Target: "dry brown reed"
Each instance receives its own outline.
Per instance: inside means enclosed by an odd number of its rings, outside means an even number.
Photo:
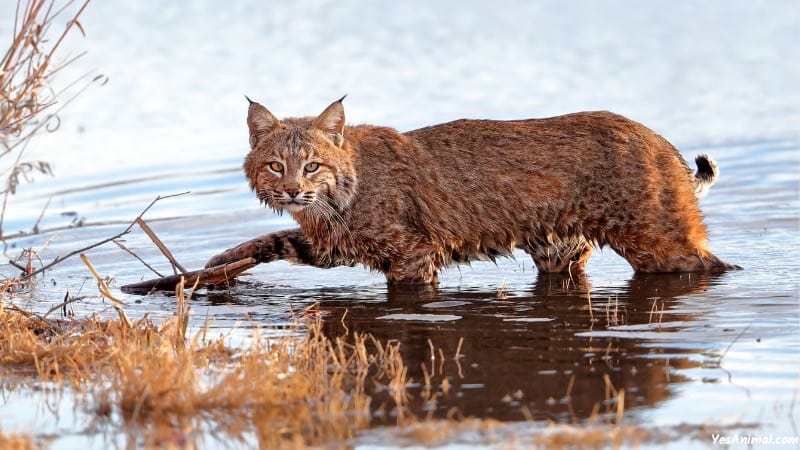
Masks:
[[[38,448],[38,447],[34,440],[29,435],[13,434],[6,434],[0,428],[0,449],[5,450],[32,450]]]
[[[209,325],[196,330],[186,329],[190,312],[182,285],[178,287],[178,314],[162,323],[155,323],[146,317],[128,324],[123,320],[46,320],[34,314],[25,312],[3,301],[0,305],[0,359],[1,369],[35,373],[38,378],[72,390],[87,411],[93,411],[99,420],[121,419],[126,429],[151,430],[171,424],[171,430],[197,430],[210,423],[235,440],[247,433],[255,435],[261,448],[300,447],[343,442],[371,423],[370,398],[366,392],[366,381],[382,383],[397,403],[398,420],[402,420],[405,403],[406,372],[397,345],[381,343],[370,336],[357,334],[345,339],[329,339],[323,335],[319,316],[307,316],[285,332],[285,336],[266,338],[257,327],[238,341],[229,335],[209,339]],[[161,434],[154,432],[144,438],[152,445],[161,445]]]
[[[1,169],[6,181],[2,191],[3,198],[0,210],[0,240],[3,236],[3,221],[9,196],[15,193],[19,184],[37,173],[52,175],[51,165],[45,161],[23,159],[24,153],[31,138],[41,131],[55,132],[59,125],[59,112],[92,82],[102,80],[102,75],[88,81],[85,76],[58,89],[54,87],[53,78],[84,53],[60,59],[56,57],[60,47],[69,34],[76,29],[83,33],[79,19],[89,2],[70,0],[59,2],[55,0],[18,0],[14,14],[12,38],[7,49],[0,59],[0,158],[16,155],[7,167]],[[62,16],[70,17],[62,23]]]

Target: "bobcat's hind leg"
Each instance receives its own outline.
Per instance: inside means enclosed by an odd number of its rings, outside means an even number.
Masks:
[[[434,257],[430,255],[414,256],[389,262],[387,264],[383,271],[390,285],[405,285],[428,284],[436,285],[438,282],[438,271],[441,267],[441,264],[437,264]]]
[[[438,272],[443,266],[442,248],[430,242],[423,236],[412,237],[396,241],[397,246],[405,250],[390,253],[376,268],[385,274],[389,285],[418,285],[427,284],[436,285],[438,281]]]
[[[634,252],[619,253],[626,258],[636,272],[649,273],[672,272],[720,272],[741,269],[741,267],[724,262],[714,255],[707,251],[698,249],[696,250],[689,250],[680,254],[659,258],[655,257],[652,253],[642,251]]]
[[[250,257],[254,258],[258,263],[266,263],[278,260],[283,260],[293,263],[325,268],[333,267],[339,265],[326,258],[308,242],[302,230],[298,228],[268,234],[252,239],[212,257],[206,264],[207,268],[236,261]]]
[[[711,253],[706,251],[688,257],[684,256],[678,256],[670,258],[662,264],[667,270],[657,270],[660,271],[692,272],[698,271],[707,272],[721,272],[729,270],[738,270],[742,268],[736,265],[730,264],[723,261]]]
[[[684,238],[669,239],[663,236],[652,234],[646,239],[637,240],[636,245],[627,246],[618,242],[610,245],[613,249],[627,260],[636,272],[650,273],[669,272],[719,272],[730,270],[741,269],[741,267],[724,262],[707,250],[704,241],[694,242],[690,239]]]
[[[565,240],[558,243],[545,246],[523,247],[532,257],[539,272],[552,273],[561,273],[578,274],[583,272],[590,256],[592,251],[592,247],[582,236],[577,238]]]

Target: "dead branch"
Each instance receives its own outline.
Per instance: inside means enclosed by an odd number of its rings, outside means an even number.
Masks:
[[[139,217],[135,221],[168,260],[169,260],[172,266],[174,274],[178,275],[178,271],[185,274],[186,269],[176,260],[170,251],[141,217]]]
[[[248,258],[237,261],[204,269],[143,281],[122,286],[121,290],[126,293],[141,294],[157,290],[173,290],[180,284],[182,279],[185,285],[200,284],[208,284],[213,285],[222,284],[237,276],[243,272],[257,265],[257,261],[253,258]]]

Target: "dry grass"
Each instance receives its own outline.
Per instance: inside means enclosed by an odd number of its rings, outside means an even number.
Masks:
[[[126,429],[150,430],[145,439],[151,445],[173,444],[177,434],[183,439],[192,438],[192,432],[209,423],[233,440],[254,433],[261,448],[313,446],[345,441],[370,423],[370,397],[365,393],[366,381],[382,383],[393,394],[400,419],[405,406],[406,371],[396,345],[382,344],[369,336],[355,335],[346,340],[330,340],[322,335],[320,317],[306,315],[281,338],[264,338],[256,328],[244,344],[233,344],[231,337],[207,338],[208,327],[197,330],[187,329],[187,318],[190,313],[182,287],[178,292],[178,314],[159,325],[146,318],[128,324],[123,320],[102,321],[98,319],[59,321],[47,320],[3,302],[0,306],[0,362],[4,371],[36,373],[37,379],[72,389],[84,409],[93,413],[98,422],[120,420]],[[164,424],[168,424],[169,433],[163,433]]]
[[[6,182],[2,191],[3,198],[0,213],[0,238],[3,238],[2,225],[9,195],[13,195],[22,181],[30,180],[33,173],[52,175],[52,169],[47,161],[23,160],[24,153],[31,138],[41,131],[55,131],[59,125],[58,115],[62,108],[87,87],[89,83],[78,86],[85,76],[57,90],[53,84],[53,78],[68,65],[75,61],[81,54],[63,59],[56,58],[61,45],[69,34],[77,30],[83,33],[83,29],[78,19],[90,1],[77,2],[73,0],[58,3],[54,0],[18,0],[14,16],[12,37],[7,49],[0,59],[0,161],[5,157],[13,157],[8,166],[1,169]],[[69,17],[65,24],[61,21],[63,16]],[[2,16],[5,21],[10,14]]]
[[[34,441],[30,436],[18,434],[6,434],[0,428],[0,449],[5,450],[30,450],[38,448],[38,447]]]

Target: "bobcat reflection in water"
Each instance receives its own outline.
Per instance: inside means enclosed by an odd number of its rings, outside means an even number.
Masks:
[[[254,302],[319,302],[324,319],[323,332],[331,339],[351,333],[369,333],[384,342],[398,342],[409,379],[413,379],[409,406],[414,414],[442,417],[453,411],[465,416],[490,417],[502,420],[522,420],[529,414],[536,419],[549,419],[564,423],[590,417],[593,411],[616,410],[607,397],[605,375],[616,390],[625,390],[625,409],[653,407],[670,397],[675,384],[687,381],[675,370],[700,366],[700,350],[679,346],[659,345],[658,333],[673,336],[678,329],[658,326],[664,313],[663,322],[688,324],[694,319],[691,314],[669,312],[681,308],[683,296],[701,293],[713,285],[718,276],[702,274],[635,274],[623,288],[608,290],[593,289],[587,276],[571,277],[553,274],[540,274],[529,290],[511,291],[507,299],[498,299],[495,291],[452,291],[427,287],[388,287],[382,300],[373,290],[366,299],[354,298],[353,290],[285,291],[258,283],[239,286],[234,296],[222,295],[208,298],[212,302],[225,302],[250,296]],[[390,394],[367,383],[373,390],[372,409],[391,411],[394,404]],[[422,393],[426,373],[430,376],[433,391],[441,390],[442,377],[448,378],[448,392],[437,394],[435,404],[424,400]],[[379,320],[390,313],[419,314],[421,320]],[[458,320],[430,322],[420,315],[433,313],[459,316]],[[614,331],[613,336],[602,335],[610,330]],[[458,349],[462,357],[453,359]],[[643,327],[652,333],[640,333]],[[430,345],[435,347],[433,360]]]

